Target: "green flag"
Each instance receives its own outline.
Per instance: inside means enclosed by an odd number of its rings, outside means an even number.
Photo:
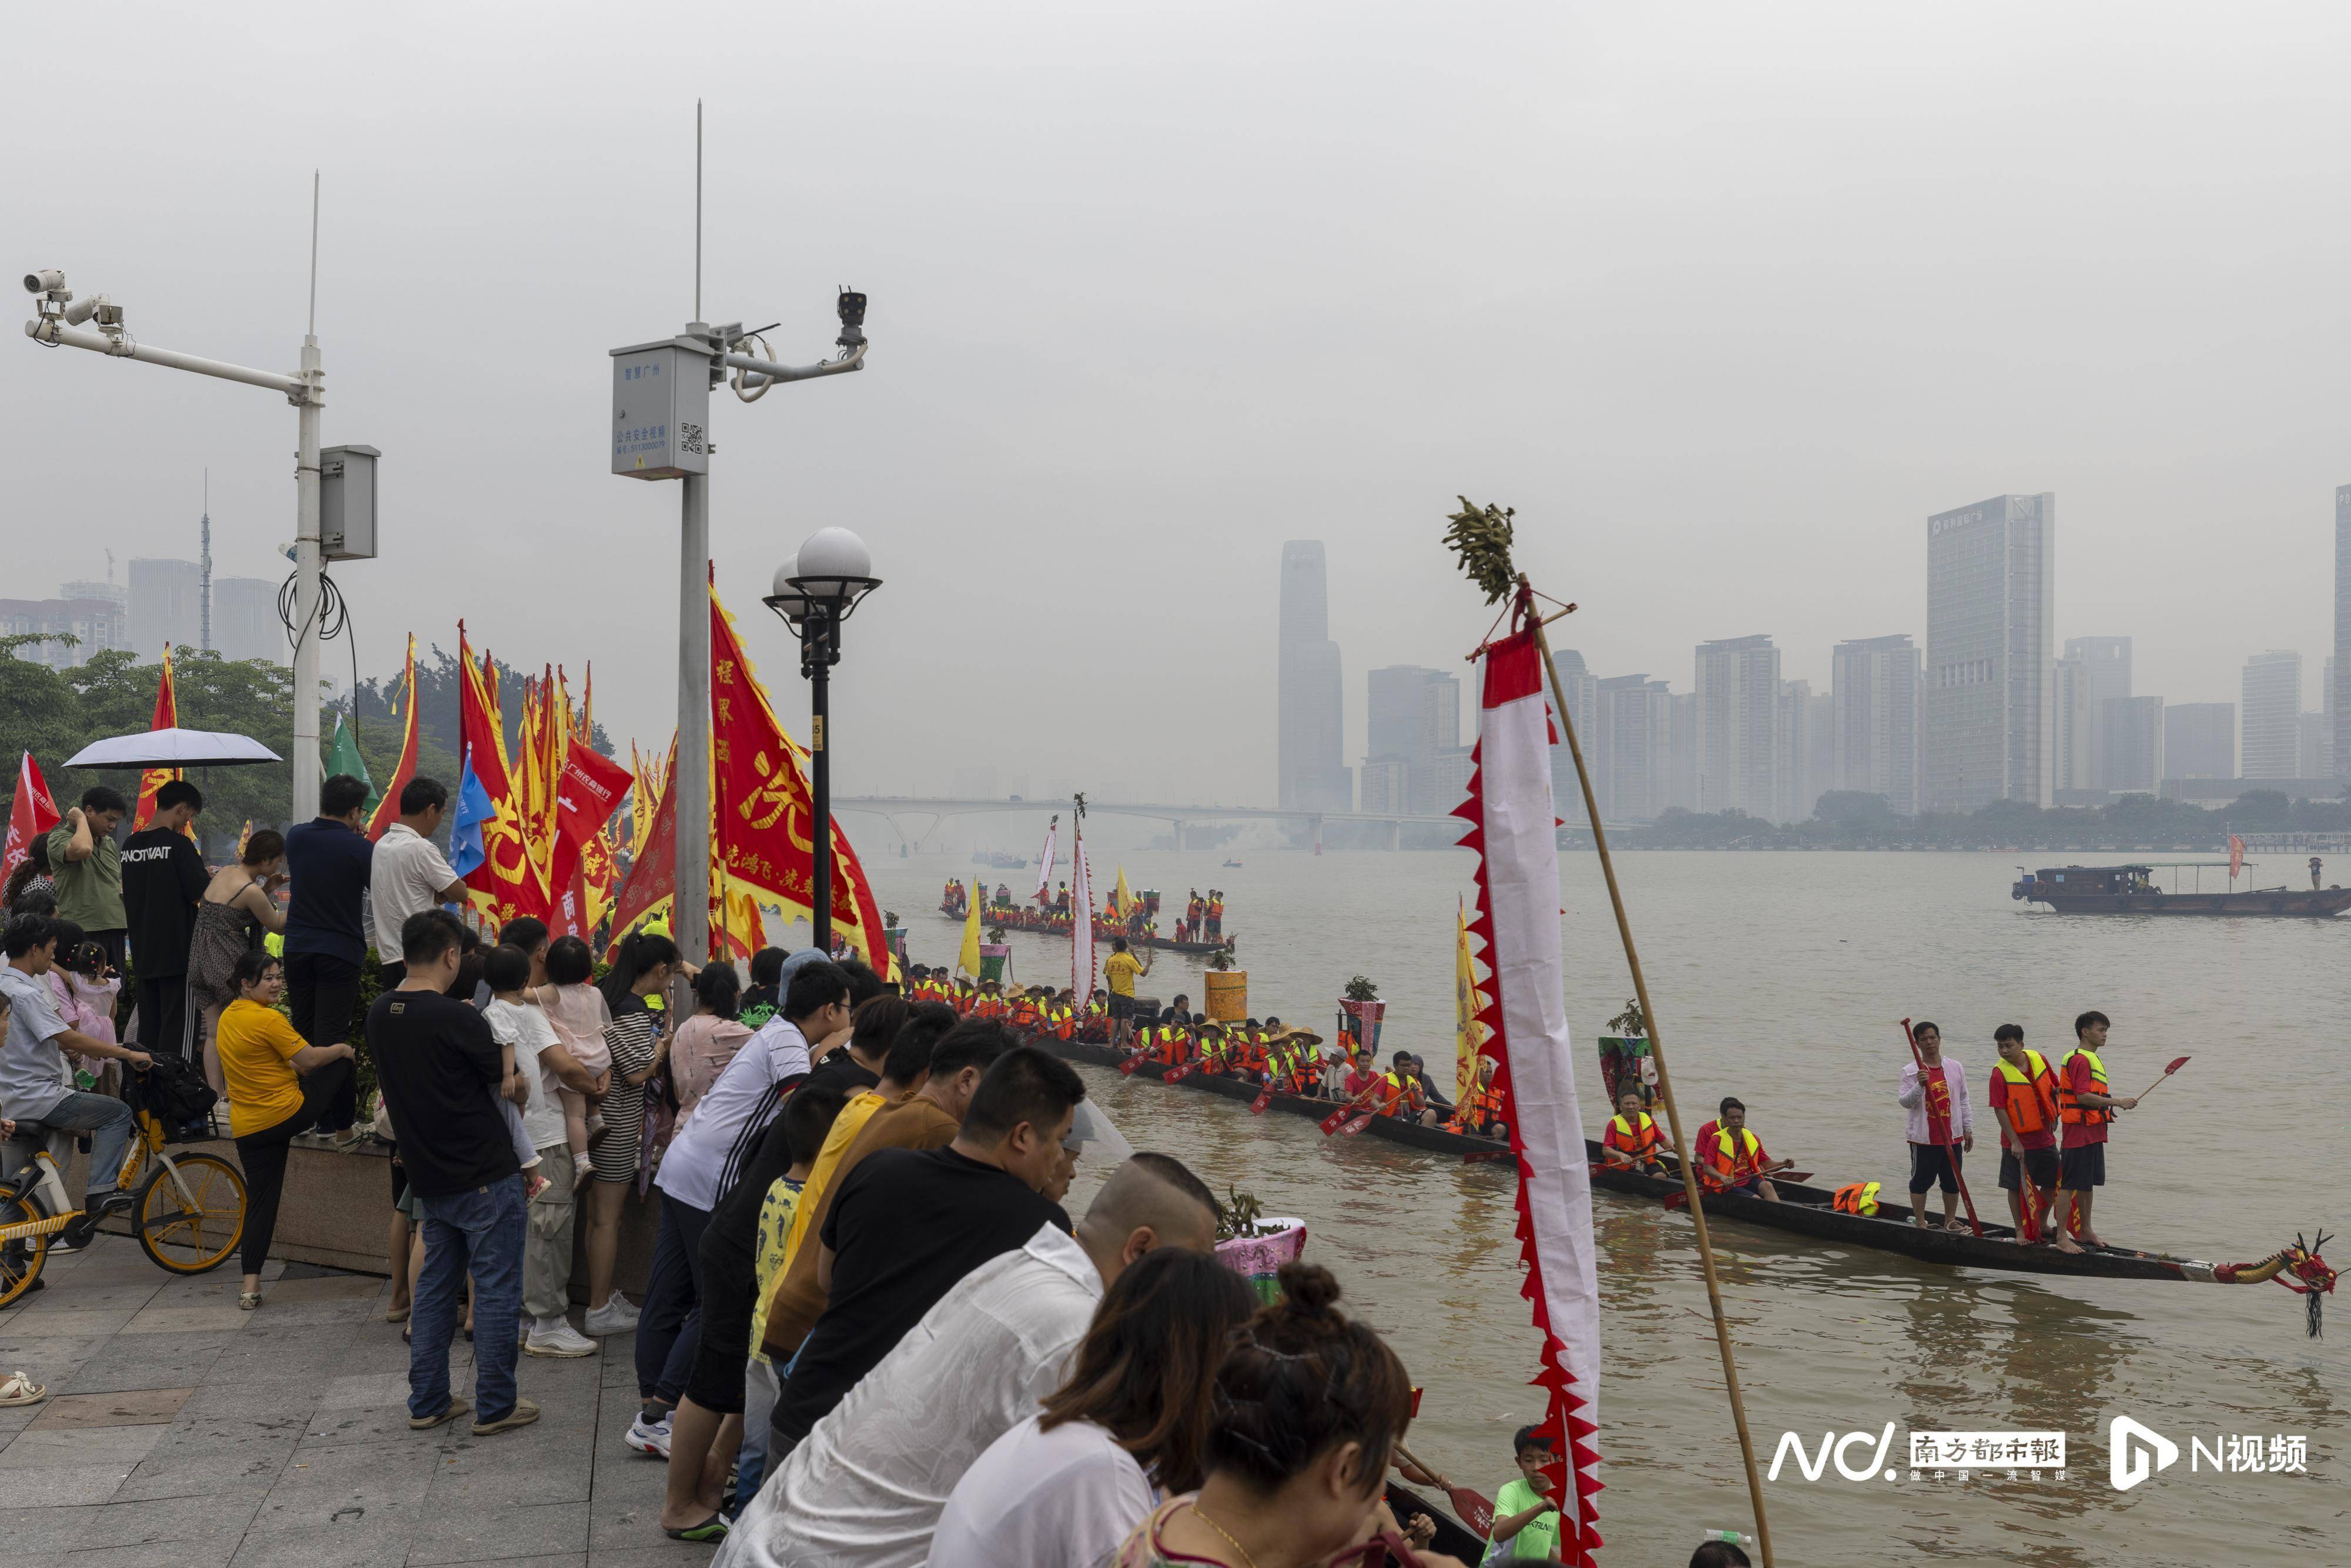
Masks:
[[[366,810],[371,815],[378,800],[371,778],[359,749],[354,734],[339,712],[337,718],[337,726],[327,758],[325,771],[328,778],[342,773],[354,777],[370,786]]]

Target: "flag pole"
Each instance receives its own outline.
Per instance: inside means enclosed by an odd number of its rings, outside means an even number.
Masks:
[[[1533,612],[1531,588],[1524,572],[1517,575],[1519,602],[1531,622],[1552,695],[1554,711],[1570,748],[1635,990],[1646,1025],[1658,1090],[1665,1103],[1696,1235],[1707,1293],[1750,1497],[1764,1568],[1775,1568],[1761,1477],[1747,1419],[1708,1225],[1702,1208],[1699,1185],[1673,1094],[1658,1024],[1614,870],[1591,780],[1541,618]]]

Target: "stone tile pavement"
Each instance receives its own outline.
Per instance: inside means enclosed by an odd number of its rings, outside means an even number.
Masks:
[[[606,1339],[601,1355],[572,1360],[521,1358],[520,1390],[544,1412],[537,1426],[477,1440],[463,1420],[427,1433],[405,1427],[407,1346],[384,1317],[388,1281],[271,1263],[260,1309],[239,1312],[235,1264],[192,1280],[164,1275],[128,1239],[103,1235],[88,1252],[49,1259],[43,1289],[0,1314],[0,1373],[21,1368],[51,1391],[42,1406],[0,1410],[0,1557],[13,1568],[410,1568],[491,1562],[519,1568],[702,1568],[715,1549],[667,1541],[657,1525],[664,1467],[621,1442],[636,1406],[629,1337]],[[471,1345],[453,1345],[453,1385],[471,1398]]]

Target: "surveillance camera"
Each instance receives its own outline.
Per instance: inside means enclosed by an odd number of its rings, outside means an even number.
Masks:
[[[862,328],[867,307],[866,294],[852,290],[843,286],[839,292],[837,301],[837,312],[843,328]]]
[[[113,309],[106,295],[100,294],[69,303],[63,311],[63,319],[68,325],[80,326],[95,316],[104,319],[107,312]],[[119,318],[119,309],[113,312]]]
[[[66,286],[64,275],[60,269],[43,269],[25,275],[24,285],[27,292],[36,294],[62,292]]]
[[[111,328],[121,326],[123,319],[122,308],[111,302],[100,295],[95,317],[101,327]]]

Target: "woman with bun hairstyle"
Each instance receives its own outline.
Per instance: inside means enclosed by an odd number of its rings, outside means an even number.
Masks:
[[[1410,1390],[1405,1368],[1374,1330],[1339,1312],[1337,1280],[1321,1267],[1291,1261],[1279,1272],[1284,1298],[1259,1310],[1217,1372],[1205,1449],[1207,1474],[1197,1491],[1169,1499],[1128,1538],[1115,1560],[1116,1568],[1301,1568],[1327,1561],[1344,1565],[1381,1563],[1387,1548],[1374,1536],[1401,1533],[1383,1500],[1384,1478],[1410,1416]],[[1413,1559],[1426,1568],[1465,1568],[1453,1557],[1416,1551]]]

